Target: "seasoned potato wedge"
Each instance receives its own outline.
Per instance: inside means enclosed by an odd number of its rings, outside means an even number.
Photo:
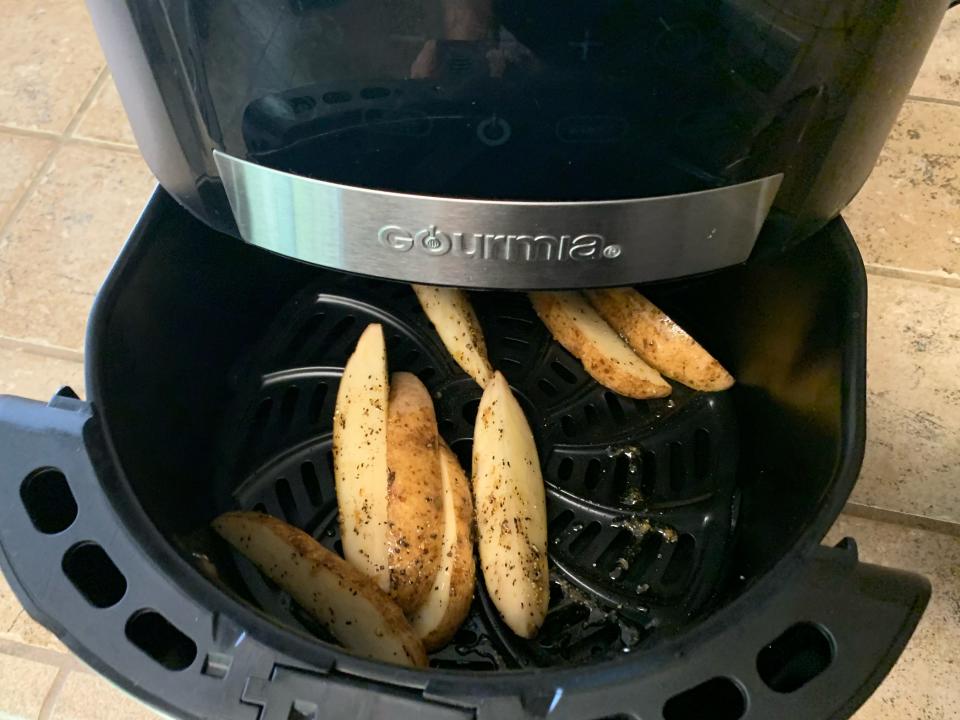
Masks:
[[[214,519],[213,529],[252,562],[269,578],[290,594],[302,607],[324,625],[345,648],[363,656],[397,664],[426,667],[427,659],[422,643],[398,606],[366,576],[335,554],[327,550],[309,535],[273,517],[255,512],[231,512]]]
[[[638,399],[664,397],[670,394],[671,386],[652,368],[639,358],[593,308],[580,292],[534,292],[529,295],[536,312],[558,342],[581,361],[587,372],[600,384],[621,395]]]
[[[410,373],[398,372],[391,376],[387,426],[387,465],[388,560],[390,579],[390,594],[405,612],[412,613],[423,603],[433,586],[441,561],[444,528],[443,517],[443,497],[436,417],[430,393],[420,380]]]
[[[473,505],[469,482],[454,453],[440,440],[440,462],[443,491],[443,543],[441,551],[441,565],[429,594],[424,602],[412,616],[412,625],[428,650],[436,650],[446,645],[453,637],[468,614],[474,593],[475,583],[475,564],[472,533]]]
[[[473,445],[473,490],[476,503],[479,555],[485,585],[494,603],[507,625],[519,636],[530,639],[537,633],[546,615],[549,599],[547,557],[547,529],[544,486],[534,439],[524,414],[502,374],[497,371],[485,390],[478,408]]]
[[[347,362],[339,386],[333,422],[333,449],[335,482],[342,542],[346,560],[363,573],[375,579],[381,590],[388,591],[390,587],[388,555],[388,499],[387,422],[389,387],[385,342],[380,324],[371,324],[363,332],[352,355]]]
[[[466,292],[461,289],[422,285],[411,285],[425,313],[433,325],[445,347],[460,367],[483,388],[493,375],[493,369],[488,359],[483,332]]]
[[[710,391],[725,390],[734,384],[734,378],[706,350],[668,316],[634,288],[623,288],[588,290],[586,294],[589,301],[605,321],[622,336],[634,351],[651,366],[666,376],[697,390]]]

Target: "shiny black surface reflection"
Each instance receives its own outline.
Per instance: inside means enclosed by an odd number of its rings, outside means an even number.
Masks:
[[[865,179],[945,8],[939,0],[347,0],[90,0],[91,8],[143,150],[162,182],[187,205],[218,227],[230,228],[210,151],[215,148],[283,170],[342,183],[418,193],[489,198],[569,200],[654,196],[704,189],[785,172],[773,219],[787,235],[807,231],[838,212]]]

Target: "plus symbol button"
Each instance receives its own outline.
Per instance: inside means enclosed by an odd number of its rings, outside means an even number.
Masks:
[[[591,40],[591,34],[589,29],[585,29],[583,41],[572,41],[567,44],[580,50],[581,61],[587,62],[590,49],[596,47],[602,47],[602,43],[596,42]]]

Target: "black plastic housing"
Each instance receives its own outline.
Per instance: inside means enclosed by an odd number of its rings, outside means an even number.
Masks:
[[[410,670],[361,659],[273,619],[246,601],[205,526],[229,500],[214,479],[226,462],[224,439],[248,388],[259,386],[264,341],[279,315],[306,286],[342,282],[342,276],[278,258],[212,232],[160,190],[146,210],[98,297],[88,331],[86,404],[64,390],[48,405],[16,398],[0,397],[0,561],[11,585],[29,612],[105,676],[160,709],[180,717],[279,720],[301,717],[549,718],[693,718],[707,706],[716,718],[847,718],[869,695],[899,656],[929,598],[929,584],[917,575],[858,563],[852,541],[828,550],[817,545],[842,508],[859,471],[864,446],[866,281],[856,245],[839,219],[800,247],[699,279],[644,289],[702,340],[739,379],[729,394],[739,431],[736,475],[739,497],[729,537],[723,538],[722,578],[704,606],[636,650],[615,659],[564,667],[480,672],[440,669]]]

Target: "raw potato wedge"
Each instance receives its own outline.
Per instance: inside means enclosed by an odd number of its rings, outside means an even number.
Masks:
[[[597,312],[580,292],[535,292],[530,294],[530,299],[537,314],[560,344],[581,361],[585,369],[597,382],[615,392],[630,398],[642,399],[664,397],[670,395],[671,387],[657,372],[638,357]]]
[[[338,390],[333,423],[333,450],[335,483],[342,543],[346,560],[363,573],[374,579],[382,591],[388,591],[390,587],[388,556],[388,508],[387,421],[389,389],[385,343],[382,328],[379,324],[371,324],[365,329],[345,367]]]
[[[503,375],[497,372],[486,388],[479,405],[473,441],[473,488],[476,504],[479,556],[485,584],[491,599],[508,626],[520,637],[533,638],[543,622],[548,608],[547,528],[544,485],[536,446],[525,416]]]
[[[440,566],[443,541],[443,495],[438,447],[438,429],[432,398],[423,383],[411,373],[397,372],[391,377],[387,424],[387,489],[389,593],[405,613],[412,613],[423,603],[429,594]]]
[[[610,289],[588,290],[586,294],[589,301],[605,321],[624,338],[633,350],[650,365],[664,375],[697,390],[708,391],[726,390],[734,384],[734,378],[700,345],[667,315],[635,289],[626,287]]]
[[[441,565],[429,594],[423,604],[412,616],[413,627],[429,651],[441,648],[451,640],[469,612],[475,589],[475,564],[472,533],[473,504],[468,480],[455,454],[440,440],[440,462],[443,491],[443,543],[441,553]]]
[[[345,648],[363,656],[397,664],[426,667],[427,659],[424,647],[400,609],[372,580],[302,531],[268,515],[254,512],[228,512],[211,523],[215,531],[260,569],[266,576],[286,591],[308,612],[324,625]]]
[[[412,287],[425,313],[433,325],[445,347],[460,367],[483,388],[493,375],[493,369],[488,359],[486,345],[481,327],[466,292],[460,289],[414,284]]]

